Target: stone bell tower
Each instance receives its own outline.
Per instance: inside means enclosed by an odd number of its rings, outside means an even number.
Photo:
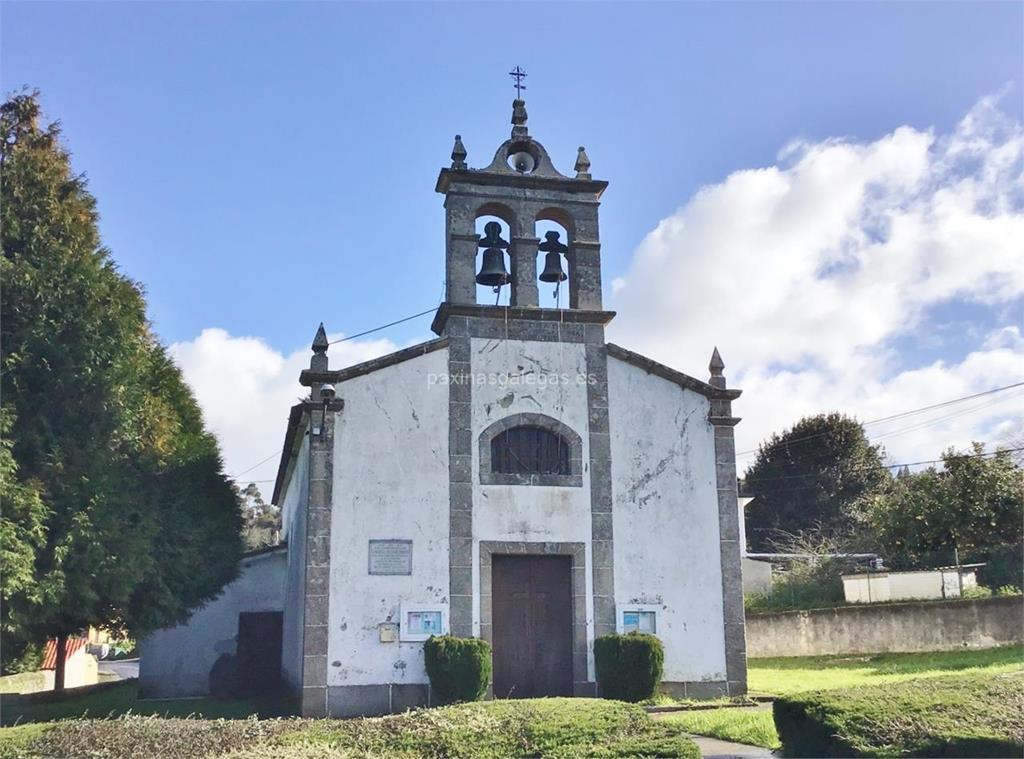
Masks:
[[[553,309],[539,308],[537,258],[544,252],[548,266],[540,280],[554,282],[565,276],[569,294],[568,308],[558,317],[562,322],[604,324],[614,315],[603,311],[598,214],[601,196],[608,182],[592,179],[589,160],[583,146],[578,149],[574,178],[563,175],[554,166],[544,146],[528,133],[526,103],[518,97],[513,103],[511,137],[499,146],[490,164],[481,170],[468,168],[466,150],[459,135],[455,138],[451,167],[441,169],[435,190],[445,195],[446,225],[446,298],[433,327],[438,334],[447,334],[446,321],[453,315],[551,322]],[[509,313],[491,306],[477,305],[476,284],[510,285]],[[488,226],[484,236],[476,234],[476,220],[485,216],[497,217],[508,225],[511,240],[501,239],[497,223]],[[536,234],[536,223],[552,220],[566,230],[569,239],[563,241],[557,232],[548,232],[543,243]],[[563,258],[568,268],[564,276],[555,268]],[[504,272],[504,254],[508,250],[511,272]],[[501,264],[501,271],[488,267]],[[482,258],[479,277],[477,260]]]
[[[494,370],[488,340],[517,344],[517,359],[505,366],[510,373],[530,362],[525,353],[564,357],[587,379],[565,391],[583,411],[578,433],[587,437],[585,459],[572,464],[588,472],[586,491],[578,501],[591,517],[592,527],[586,534],[593,553],[585,572],[592,575],[590,598],[584,599],[583,570],[574,574],[578,620],[585,619],[584,606],[591,609],[594,634],[615,632],[611,462],[608,389],[608,357],[603,330],[615,313],[603,310],[598,211],[607,182],[592,179],[587,152],[580,146],[572,178],[557,171],[543,145],[528,133],[526,104],[519,96],[513,102],[511,134],[484,169],[470,169],[461,136],[456,136],[450,167],[441,169],[435,189],[446,197],[446,296],[432,324],[434,332],[448,339],[450,516],[449,534],[450,630],[456,636],[474,635],[474,538],[484,545],[493,538],[475,531],[483,486],[475,470],[474,450],[487,452],[487,442],[478,442],[494,420],[486,418],[494,388],[473,386],[472,378]],[[586,635],[582,631],[573,642],[574,693],[590,693]],[[568,308],[541,308],[537,281],[568,287]],[[477,303],[477,284],[511,288],[508,306]],[[529,407],[530,425],[542,425],[562,416],[562,400],[554,406]],[[523,488],[516,493],[523,509],[542,501],[537,488]],[[518,546],[525,552],[550,551],[576,544],[543,542]],[[480,602],[479,634],[487,640],[491,629],[489,606]],[[553,222],[565,229],[567,240],[552,230],[539,239],[538,222]],[[498,222],[485,223],[483,236],[475,228],[480,217],[495,217],[509,226],[507,241]],[[489,566],[479,559],[482,592],[490,593]],[[525,347],[545,343],[559,345],[564,351]],[[538,256],[545,255],[543,273],[537,274]]]

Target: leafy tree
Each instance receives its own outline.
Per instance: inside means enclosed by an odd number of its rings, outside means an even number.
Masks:
[[[744,486],[756,497],[746,510],[748,544],[753,552],[770,551],[772,539],[780,533],[795,534],[811,530],[847,530],[853,523],[853,505],[891,480],[891,475],[882,464],[882,448],[869,444],[860,422],[840,414],[832,413],[805,418],[780,435],[774,434],[760,446],[757,458],[744,477]]]
[[[259,489],[255,483],[250,482],[245,488],[238,490],[241,507],[243,524],[242,533],[244,543],[247,550],[256,550],[266,547],[276,545],[280,541],[281,521],[281,514],[279,509],[272,505],[266,504]]]
[[[862,509],[864,522],[889,564],[897,568],[914,568],[952,564],[956,554],[962,562],[997,560],[1005,564],[1006,556],[1016,554],[1017,572],[1003,572],[1017,578],[1013,584],[1020,584],[1020,556],[1016,548],[1024,537],[1024,473],[1005,450],[986,456],[984,444],[974,443],[969,453],[959,454],[950,448],[943,456],[943,471],[932,468],[894,480],[883,490],[866,499]]]
[[[9,450],[14,462],[7,487],[34,491],[42,507],[9,512],[23,573],[31,551],[31,577],[2,588],[5,644],[16,638],[37,643],[55,636],[61,652],[68,636],[92,624],[139,635],[162,624],[180,621],[191,607],[215,595],[236,570],[240,549],[238,507],[231,486],[222,473],[216,442],[203,428],[200,411],[178,371],[148,327],[141,288],[118,271],[99,239],[96,206],[83,177],[74,175],[56,123],[41,127],[37,94],[22,92],[0,106],[0,163],[3,173],[0,201],[2,304],[2,392],[6,408],[11,410]],[[58,655],[57,685],[62,686],[63,658]],[[44,514],[42,532],[33,521],[35,514]]]

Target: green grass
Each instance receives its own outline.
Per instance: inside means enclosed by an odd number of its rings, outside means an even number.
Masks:
[[[996,649],[910,654],[752,659],[748,661],[748,679],[751,692],[780,695],[861,686],[907,683],[909,688],[927,688],[927,680],[954,674],[960,677],[985,676],[990,677],[1003,673],[1024,671],[1024,645]],[[771,712],[744,708],[723,708],[711,710],[689,711],[659,715],[659,721],[666,721],[692,733],[775,749],[780,743]],[[919,686],[911,682],[919,679],[926,682]]]
[[[656,717],[657,721],[673,725],[693,734],[709,736],[729,741],[775,749],[781,746],[776,730],[771,710],[746,707],[736,708],[728,707],[719,709],[695,710],[660,714]]]
[[[838,756],[873,757],[907,756],[930,757],[1004,757],[1024,755],[1024,673],[997,675],[951,675],[870,686],[792,694],[774,701],[774,719],[787,756],[804,757]]]
[[[19,693],[27,687],[31,687],[34,690],[40,690],[45,682],[44,674],[40,671],[34,672],[26,672],[10,675],[0,677],[0,694]]]
[[[594,699],[538,699],[532,700],[482,702],[415,711],[384,718],[345,720],[212,720],[130,717],[114,720],[70,720],[52,724],[0,729],[0,757],[101,756],[111,759],[156,755],[168,759],[203,756],[257,759],[308,759],[312,757],[399,757],[406,759],[457,757],[679,757],[699,759],[700,752],[679,726],[653,720],[637,705]]]
[[[0,728],[0,759],[19,759],[30,754],[32,744],[36,743],[53,725],[49,724],[29,724],[15,727]]]
[[[5,725],[33,722],[42,722],[88,716],[102,718],[127,714],[184,717],[192,715],[208,718],[240,719],[253,715],[275,716],[282,712],[272,706],[255,701],[243,700],[190,699],[150,701],[138,699],[138,685],[135,680],[122,685],[114,686],[83,695],[69,697],[58,701],[23,704],[4,705],[2,717]]]
[[[750,659],[748,663],[748,684],[750,692],[778,695],[814,690],[899,682],[911,679],[935,677],[956,673],[964,675],[981,674],[989,675],[1024,670],[1024,646],[1018,645],[991,649],[944,652]]]

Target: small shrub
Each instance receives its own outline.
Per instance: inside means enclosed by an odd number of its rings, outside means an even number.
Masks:
[[[424,645],[425,664],[431,686],[433,699],[438,703],[470,702],[478,700],[485,694],[491,675],[491,646],[484,640],[473,638],[462,638],[447,636],[431,636]]]
[[[602,697],[631,702],[638,702],[655,697],[663,673],[664,651],[661,641],[653,635],[636,632],[625,634],[609,634],[597,638],[594,643],[595,661],[597,678]]]
[[[1003,585],[995,589],[994,594],[998,597],[1004,597],[1022,595],[1022,590],[1020,587],[1012,585]]]
[[[975,586],[977,587],[966,588],[963,593],[963,598],[968,599],[979,599],[991,597],[994,594],[992,590],[983,586]]]

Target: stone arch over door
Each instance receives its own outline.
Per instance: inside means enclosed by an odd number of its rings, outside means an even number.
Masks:
[[[483,485],[527,485],[574,487],[582,487],[583,461],[582,437],[567,425],[547,415],[536,413],[521,413],[507,416],[496,421],[483,430],[478,438],[479,450],[479,482]],[[500,473],[492,471],[491,444],[495,437],[508,430],[522,426],[535,427],[547,430],[557,435],[565,441],[569,449],[569,474],[522,474]]]

